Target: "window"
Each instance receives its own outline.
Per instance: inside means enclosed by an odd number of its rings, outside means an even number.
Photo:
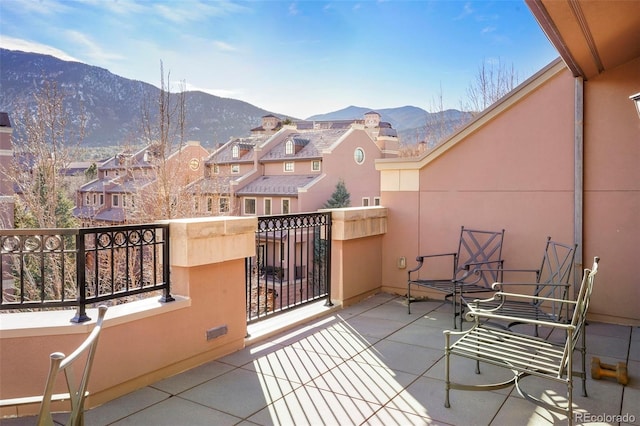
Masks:
[[[135,195],[131,195],[130,198],[130,206],[131,208],[135,208]]]
[[[85,199],[85,205],[90,205],[90,195],[88,194],[86,194]]]
[[[365,154],[363,149],[359,147],[355,149],[354,154],[354,159],[357,164],[363,164],[365,158]]]
[[[314,160],[312,163],[312,171],[320,171],[321,169],[321,162],[318,160]]]
[[[112,194],[112,206],[114,207],[118,207],[120,203],[120,199],[118,194]]]
[[[228,197],[220,197],[219,202],[219,213],[228,213],[230,208],[230,204],[229,199]],[[255,199],[254,201],[254,212],[255,210]]]
[[[231,167],[231,173],[234,174],[238,174],[240,172],[240,168],[239,164],[233,164]]]
[[[127,196],[125,195],[122,196],[122,201],[123,207],[127,207]]]
[[[96,205],[98,203],[98,199],[97,194],[94,193],[93,196],[93,205]]]
[[[294,170],[294,162],[285,162],[284,165],[284,171],[287,172],[293,172]]]
[[[214,164],[213,167],[213,173],[215,174],[219,174],[219,166],[218,164]]]
[[[255,215],[256,213],[256,199],[254,198],[245,198],[244,201],[244,214],[247,215]]]
[[[213,207],[212,209],[213,202],[213,198],[211,197],[207,197],[206,204],[206,210],[208,213],[212,213]]]
[[[380,197],[374,197],[374,204],[375,206],[379,206],[381,205],[380,202]]]
[[[282,214],[289,214],[290,212],[290,200],[288,199],[282,199],[281,208],[282,206]]]
[[[100,205],[104,205],[104,195],[102,192],[100,195],[99,193],[99,198],[100,202],[99,203]]]
[[[292,155],[294,152],[294,146],[293,141],[290,140],[285,143],[285,155]]]
[[[362,206],[369,206],[370,199],[367,197],[363,197],[362,200]]]
[[[272,213],[272,200],[269,198],[265,198],[264,201],[264,214],[267,215],[271,215]]]
[[[236,144],[232,149],[232,157],[235,158],[239,158],[239,148]]]
[[[193,202],[194,212],[198,213],[199,211],[199,199],[196,197],[194,197]]]

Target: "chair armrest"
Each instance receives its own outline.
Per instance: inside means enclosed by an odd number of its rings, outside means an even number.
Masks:
[[[552,286],[560,287],[564,287],[568,288],[572,285],[568,283],[531,283],[509,282],[497,282],[492,284],[492,288],[497,291],[504,292],[504,287],[519,286],[545,287],[554,287]]]
[[[416,257],[416,262],[417,260],[418,264],[414,269],[408,270],[409,280],[410,278],[410,274],[417,271],[423,266],[424,262],[425,259],[430,258],[438,257],[451,256],[457,256],[457,253],[443,253],[439,254],[421,255]]]
[[[468,304],[469,310],[466,314],[467,320],[472,321],[484,319],[494,319],[509,322],[517,322],[523,324],[527,324],[565,329],[575,329],[576,327],[570,324],[561,323],[524,318],[505,315],[501,315],[493,313],[494,309],[483,310],[473,306],[483,302],[495,301],[503,298],[506,296],[557,302],[563,303],[576,304],[576,302],[566,300],[535,296],[529,296],[520,294],[508,293],[504,293],[500,292],[495,294],[492,298],[484,299],[475,299],[472,303]]]

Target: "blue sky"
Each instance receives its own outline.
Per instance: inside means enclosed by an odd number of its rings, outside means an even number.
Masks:
[[[245,101],[269,111],[298,118],[334,111],[352,105],[374,109],[412,105],[431,111],[439,109],[440,98],[445,108],[461,108],[467,98],[466,92],[482,65],[500,62],[516,70],[521,82],[558,57],[523,0],[471,1],[443,0],[279,1],[121,0],[0,0],[0,47],[44,53],[101,67],[126,78],[140,80],[160,86],[160,60],[173,83],[184,82],[187,88]]]

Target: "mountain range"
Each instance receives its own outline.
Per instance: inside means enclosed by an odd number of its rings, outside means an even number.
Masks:
[[[105,69],[78,62],[65,61],[52,56],[4,49],[0,49],[0,111],[12,114],[20,103],[33,104],[34,95],[45,82],[55,82],[64,92],[67,111],[72,115],[79,115],[82,107],[87,121],[87,132],[83,143],[88,147],[116,147],[125,144],[136,144],[141,129],[143,106],[149,100],[158,98],[160,89],[150,84],[117,76]],[[259,126],[264,115],[272,114],[283,119],[288,118],[295,121],[299,119],[263,109],[240,100],[224,98],[198,91],[187,91],[185,95],[187,139],[200,141],[203,146],[210,150],[234,137],[247,136],[252,128]],[[469,117],[469,113],[453,110],[431,113],[413,105],[395,108],[377,109],[383,121],[389,122],[397,130],[403,144],[414,144],[432,135],[428,123],[434,120],[452,127]],[[371,108],[350,106],[341,110],[308,117],[305,120],[361,119]]]

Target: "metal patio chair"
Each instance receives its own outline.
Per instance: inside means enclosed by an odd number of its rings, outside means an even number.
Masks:
[[[55,352],[50,355],[50,367],[43,395],[16,398],[0,400],[0,407],[5,407],[41,403],[36,426],[54,426],[51,410],[51,402],[70,400],[71,410],[66,425],[79,426],[84,424],[84,402],[88,394],[87,387],[100,333],[105,315],[108,308],[103,305],[98,308],[98,316],[96,324],[89,335],[76,350],[67,356],[60,352]],[[60,372],[64,372],[68,393],[53,394],[57,376]],[[80,376],[76,377],[75,368],[82,371]]]
[[[454,329],[456,326],[456,317],[461,316],[461,312],[458,312],[458,299],[461,293],[465,294],[496,291],[491,288],[492,283],[502,280],[500,270],[503,266],[502,251],[502,245],[505,231],[492,231],[469,229],[462,226],[457,252],[423,255],[415,257],[418,264],[415,268],[408,271],[407,294],[408,313],[411,314],[411,285],[419,286],[445,293],[445,299],[451,299],[453,303],[453,319]],[[452,268],[450,276],[442,277],[434,277],[424,261],[439,257],[447,257],[451,259]],[[480,274],[476,271],[482,268],[486,268],[488,272]],[[413,272],[417,274],[412,277]]]
[[[482,391],[502,389],[514,385],[523,398],[554,411],[564,413],[567,417],[569,425],[573,424],[573,376],[581,377],[583,396],[587,396],[586,387],[585,325],[586,317],[595,277],[598,268],[599,258],[595,257],[592,269],[585,269],[579,293],[575,301],[556,300],[560,303],[567,303],[573,306],[571,322],[569,324],[499,315],[490,310],[475,310],[471,305],[466,317],[475,324],[468,330],[459,332],[445,330],[445,407],[450,407],[450,390],[463,390]],[[513,377],[505,382],[486,384],[468,384],[451,381],[451,356],[459,356],[476,361],[476,374],[480,374],[480,364],[485,363],[504,368],[513,372]],[[565,384],[567,389],[567,408],[544,401],[525,392],[521,386],[521,380],[528,376],[533,376],[558,382]],[[500,329],[488,324],[495,320],[503,322],[519,321],[523,323],[547,327],[561,332],[549,335],[553,338],[545,339],[525,334],[517,333],[509,329]],[[504,298],[529,299],[543,299],[542,297],[502,292],[497,292],[492,299],[499,301]],[[576,349],[580,351],[582,364],[580,371],[574,371],[573,354]]]
[[[498,292],[511,291],[523,289],[529,294],[542,297],[544,299],[537,300],[505,299],[484,301],[470,300],[463,294],[460,302],[465,306],[470,306],[477,310],[490,310],[495,314],[511,317],[558,322],[570,320],[569,304],[551,302],[545,298],[564,301],[573,296],[570,292],[571,285],[569,280],[573,266],[577,244],[571,245],[559,243],[547,237],[545,248],[540,267],[536,269],[500,269],[503,274],[519,273],[535,274],[535,281],[527,282],[496,282],[493,286]],[[521,321],[513,321],[503,326],[509,328],[522,323]],[[478,268],[475,273],[487,273],[486,269]],[[538,327],[535,327],[536,337],[538,334]]]

